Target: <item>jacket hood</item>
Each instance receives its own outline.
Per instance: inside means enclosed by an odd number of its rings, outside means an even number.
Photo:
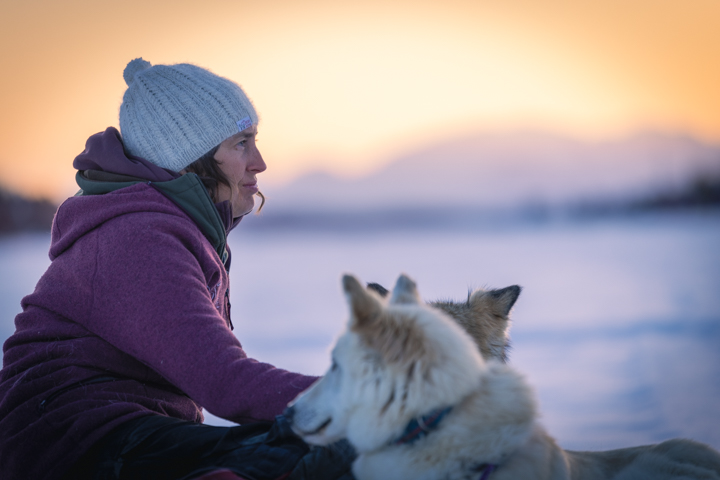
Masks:
[[[226,234],[241,220],[232,218],[231,206],[227,201],[215,204],[197,174],[180,174],[157,166],[141,158],[130,155],[125,152],[119,132],[111,126],[103,132],[91,136],[87,141],[85,150],[74,159],[73,166],[77,169],[76,180],[81,190],[73,197],[64,202],[57,214],[53,225],[50,258],[54,259],[84,234],[116,216],[130,213],[151,211],[178,215],[178,207],[193,220],[215,248],[223,262],[229,267],[229,254],[226,247]]]
[[[113,127],[109,127],[103,132],[98,133],[88,138],[84,151],[76,157],[72,166],[79,171],[84,171],[88,170],[123,175],[156,182],[170,181],[181,176],[179,173],[159,167],[144,159],[129,154],[125,152],[119,131]]]

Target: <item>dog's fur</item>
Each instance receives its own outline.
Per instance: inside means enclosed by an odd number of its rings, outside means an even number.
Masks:
[[[471,337],[475,342],[485,360],[493,358],[506,363],[510,345],[508,333],[510,324],[509,314],[521,291],[521,287],[514,285],[502,289],[488,290],[478,289],[468,294],[467,301],[462,303],[449,300],[429,302],[429,305],[446,313],[461,326]],[[390,292],[378,283],[368,283],[367,288],[378,293],[384,299]]]
[[[672,440],[654,445],[602,452],[575,452],[562,450],[538,423],[534,394],[522,376],[510,367],[492,359],[486,363],[469,336],[443,312],[420,301],[413,281],[404,275],[399,278],[389,302],[365,288],[352,276],[344,276],[343,283],[350,305],[350,320],[347,329],[338,340],[333,350],[333,365],[326,375],[293,402],[287,413],[294,430],[309,443],[324,445],[346,437],[360,454],[353,465],[353,473],[359,480],[406,479],[479,480],[478,466],[490,464],[499,466],[489,476],[489,480],[546,479],[625,479],[720,479],[720,454],[707,446],[687,440]],[[395,444],[410,421],[445,407],[453,407],[436,429],[411,444]]]

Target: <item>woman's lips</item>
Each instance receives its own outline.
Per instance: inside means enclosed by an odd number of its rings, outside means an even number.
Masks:
[[[257,182],[252,182],[250,183],[246,183],[242,185],[245,189],[249,190],[255,193],[259,191],[258,190]]]

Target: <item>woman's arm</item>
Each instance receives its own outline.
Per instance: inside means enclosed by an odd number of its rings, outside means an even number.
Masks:
[[[84,323],[87,328],[114,346],[146,364],[213,414],[234,421],[271,420],[300,392],[309,386],[316,378],[289,372],[248,358],[211,297],[207,277],[219,278],[221,286],[217,295],[223,295],[228,284],[224,269],[212,248],[188,218],[157,213],[138,213],[119,217],[103,225],[92,234],[96,236],[96,266],[92,281],[92,306]]]

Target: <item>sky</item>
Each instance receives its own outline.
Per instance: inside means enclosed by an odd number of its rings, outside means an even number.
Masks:
[[[126,87],[121,74],[128,61],[140,56],[154,64],[194,63],[242,84],[260,113],[259,146],[270,168],[259,181],[282,184],[305,172],[320,169],[349,177],[373,171],[404,152],[444,140],[478,132],[535,129],[594,141],[650,130],[686,133],[706,141],[720,143],[720,3],[716,0],[472,0],[293,1],[289,0],[172,0],[0,0],[0,184],[23,194],[60,200],[76,191],[71,160],[83,150],[87,136],[118,124],[117,113]]]

